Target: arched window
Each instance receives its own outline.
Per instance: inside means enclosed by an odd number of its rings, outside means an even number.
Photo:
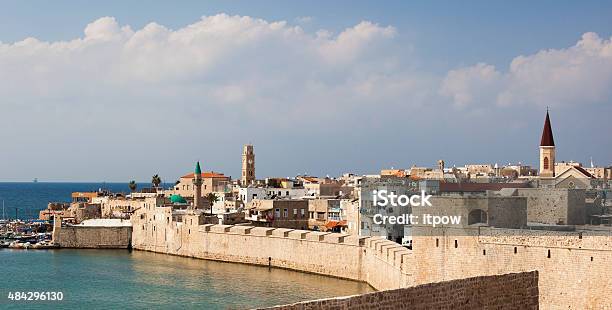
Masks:
[[[544,163],[543,165],[545,170],[549,169],[549,161],[548,157],[544,157]]]
[[[487,217],[487,213],[484,211],[480,209],[476,209],[472,211],[471,211],[468,216],[468,225],[470,225],[478,223],[482,223],[486,224],[488,222]]]

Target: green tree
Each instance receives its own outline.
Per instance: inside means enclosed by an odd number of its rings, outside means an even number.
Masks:
[[[210,205],[211,215],[213,215],[213,205],[217,202],[219,201],[219,197],[214,193],[210,192],[212,193],[209,193],[205,196],[208,201]]]
[[[128,183],[128,186],[131,192],[132,192],[136,191],[137,187],[136,181],[132,180]]]
[[[154,187],[154,188],[158,188],[159,186],[162,182],[162,181],[158,174],[155,174],[152,178],[151,184],[152,183]]]

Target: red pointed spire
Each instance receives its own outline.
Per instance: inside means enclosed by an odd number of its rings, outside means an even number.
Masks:
[[[548,110],[547,110],[543,132],[542,134],[540,146],[555,146],[554,141],[549,115]]]

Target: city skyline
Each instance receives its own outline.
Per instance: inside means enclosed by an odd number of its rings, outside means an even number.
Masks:
[[[26,5],[11,4],[11,16],[0,15],[10,25],[0,30],[0,135],[4,150],[0,155],[0,181],[108,181],[148,180],[153,173],[168,179],[179,178],[198,159],[205,170],[220,171],[236,179],[239,175],[241,145],[252,142],[256,151],[258,176],[339,175],[347,171],[365,175],[389,167],[432,166],[440,158],[450,165],[518,162],[537,167],[539,134],[547,105],[550,109],[558,150],[558,161],[573,161],[609,166],[612,143],[608,136],[612,96],[612,22],[605,19],[612,11],[609,3],[555,4],[556,10],[548,10],[550,3],[508,5],[480,3],[448,13],[433,9],[430,5],[394,3],[381,10],[359,2],[351,13],[336,19],[329,15],[342,9],[338,4],[323,5],[319,10],[303,7],[262,10],[243,2],[215,7],[191,3],[168,15],[161,4],[123,6],[114,2],[90,9],[75,4],[79,17],[62,12],[68,2],[46,8],[56,17],[42,17]],[[482,29],[477,18],[510,17]],[[562,15],[577,8],[584,9],[571,24]],[[44,27],[49,22],[58,27]]]

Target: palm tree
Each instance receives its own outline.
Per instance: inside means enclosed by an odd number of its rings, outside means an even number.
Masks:
[[[162,181],[158,174],[155,174],[152,178],[152,183],[155,188],[158,188],[161,183],[162,183]]]
[[[205,196],[208,201],[209,201],[211,211],[211,215],[213,215],[213,205],[217,202],[219,201],[219,197],[214,193],[210,192],[212,193],[209,193]]]
[[[136,181],[132,180],[128,183],[128,186],[131,192],[132,192],[136,191],[137,187]]]

